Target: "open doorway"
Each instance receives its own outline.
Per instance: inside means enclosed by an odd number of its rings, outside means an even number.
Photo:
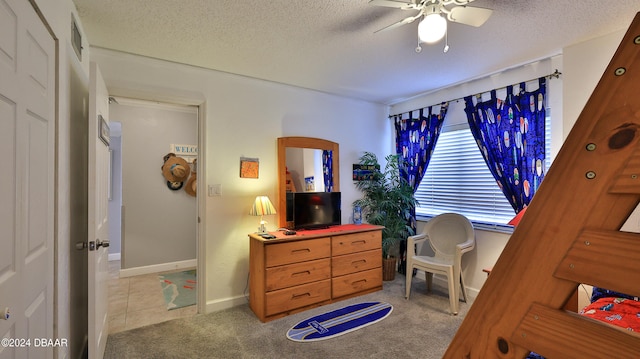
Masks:
[[[189,289],[196,292],[196,285],[192,279],[187,278],[190,289],[171,287],[161,285],[161,276],[171,272],[195,272],[197,261],[197,226],[198,206],[196,197],[186,191],[187,181],[178,186],[168,183],[162,171],[165,156],[176,149],[190,148],[190,154],[183,153],[179,156],[190,162],[197,158],[198,130],[198,107],[116,97],[111,97],[110,101],[111,135],[111,166],[110,229],[111,245],[109,254],[111,279],[109,302],[110,328],[111,333],[196,314],[197,310],[196,293],[188,293]],[[176,296],[193,294],[194,305],[185,304],[183,300],[178,300]],[[189,163],[190,171],[197,171],[197,164]]]

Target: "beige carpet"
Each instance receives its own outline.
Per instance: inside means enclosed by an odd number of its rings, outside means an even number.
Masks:
[[[260,322],[251,311],[248,304],[218,312],[165,322],[109,335],[105,358],[306,358],[441,358],[468,310],[470,304],[460,303],[460,315],[451,316],[448,311],[449,304],[446,289],[437,287],[431,294],[426,295],[426,285],[423,276],[413,278],[412,293],[409,301],[404,299],[404,275],[396,274],[395,281],[385,282],[382,291],[316,308],[267,323]],[[380,322],[329,340],[306,343],[292,342],[285,337],[289,328],[308,317],[363,301],[383,301],[392,304],[394,308],[390,316]]]

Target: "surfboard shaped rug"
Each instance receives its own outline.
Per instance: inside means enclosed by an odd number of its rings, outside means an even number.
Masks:
[[[392,312],[393,308],[391,304],[383,302],[366,302],[348,306],[332,311],[301,321],[290,329],[287,333],[287,338],[294,341],[303,342],[324,340],[345,334],[378,322],[385,318]]]

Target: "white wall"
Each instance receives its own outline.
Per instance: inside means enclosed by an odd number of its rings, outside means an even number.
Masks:
[[[78,116],[86,116],[89,63],[88,43],[83,39],[84,55],[82,63],[77,60],[70,41],[70,26],[73,13],[78,19],[76,10],[71,0],[34,0],[58,42],[59,55],[58,68],[58,82],[57,157],[57,209],[55,267],[55,300],[54,319],[55,323],[54,338],[69,338],[70,346],[56,348],[55,355],[59,358],[74,356],[85,339],[86,329],[82,327],[87,317],[79,318],[82,311],[87,309],[76,304],[82,294],[77,291],[77,285],[72,282],[82,282],[76,277],[79,270],[76,266],[84,264],[77,260],[79,254],[87,252],[76,252],[72,244],[78,239],[78,235],[84,231],[83,240],[86,240],[86,220],[84,224],[79,218],[86,218],[86,199],[81,198],[82,188],[72,187],[75,178],[79,177],[78,170],[82,171],[83,165],[78,162],[83,156],[77,144],[83,139],[72,140],[72,136],[83,136],[72,124],[72,120],[78,120]],[[82,32],[82,24],[78,23],[79,28]]]
[[[124,208],[121,268],[128,269],[196,259],[196,214],[197,200],[182,189],[174,191],[169,189],[161,170],[164,156],[170,152],[170,145],[197,145],[198,125],[197,108],[193,106],[181,106],[118,98],[110,107],[110,119],[121,123],[122,157],[122,204]]]
[[[343,194],[343,222],[347,223],[351,204],[359,196],[350,179],[351,166],[363,151],[371,151],[381,155],[388,153],[391,126],[384,106],[265,81],[100,49],[92,49],[92,58],[99,64],[111,95],[134,98],[201,105],[204,115],[204,142],[201,147],[200,157],[204,160],[205,173],[199,170],[200,184],[208,185],[219,184],[222,190],[222,196],[205,198],[204,213],[200,213],[202,224],[201,230],[205,233],[204,252],[207,312],[247,302],[244,295],[248,273],[248,233],[256,231],[256,218],[248,215],[250,206],[256,195],[266,195],[275,199],[277,191],[277,138],[284,136],[303,136],[323,138],[340,143],[340,187]],[[259,179],[239,178],[239,162],[241,157],[260,158]],[[275,216],[266,216],[269,231],[277,228]]]
[[[563,89],[562,94],[564,106],[563,109],[563,127],[567,130],[563,132],[563,140],[566,138],[570,130],[582,111],[585,105],[603,74],[625,33],[624,29],[614,33],[570,46],[564,49],[564,59],[565,69],[562,76],[567,84]]]

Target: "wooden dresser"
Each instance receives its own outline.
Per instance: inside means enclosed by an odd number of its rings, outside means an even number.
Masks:
[[[271,232],[277,238],[266,240],[256,234],[250,234],[250,277],[249,281],[250,299],[250,307],[260,320],[264,322],[279,318],[314,307],[376,291],[382,289],[382,278],[381,227],[364,224],[336,226],[328,229],[299,231],[296,235],[287,236],[280,232]]]

